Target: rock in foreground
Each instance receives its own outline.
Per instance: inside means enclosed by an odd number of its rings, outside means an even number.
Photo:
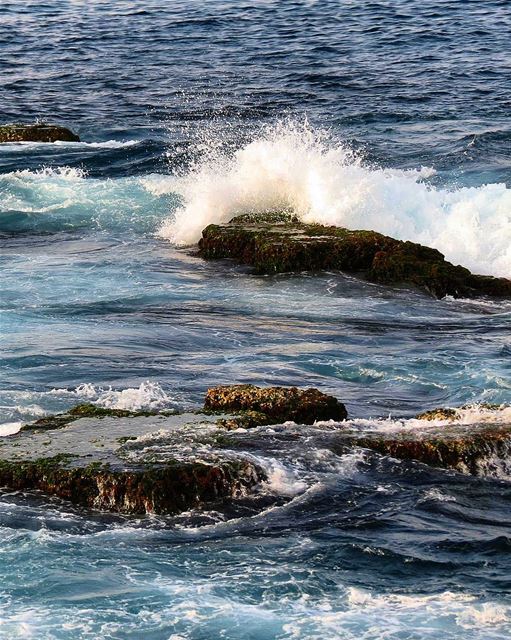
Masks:
[[[180,440],[196,430],[198,425],[211,424],[213,434],[217,432],[215,420],[210,417],[196,414],[137,416],[128,417],[105,410],[93,417],[80,417],[90,405],[82,405],[81,411],[48,418],[44,424],[39,422],[12,436],[0,438],[0,486],[15,490],[37,490],[66,499],[84,507],[131,514],[171,514],[243,495],[265,478],[264,473],[251,462],[240,457],[191,455],[183,456],[179,447],[171,448],[166,444],[145,447],[154,440],[152,435],[162,430]]]
[[[511,280],[471,274],[468,269],[448,263],[439,251],[411,242],[404,242],[372,231],[354,230],[316,224],[304,224],[288,214],[245,215],[239,216],[224,225],[210,225],[204,229],[199,245],[199,254],[206,259],[230,258],[241,264],[252,265],[258,274],[269,274],[310,270],[338,270],[355,274],[374,283],[411,285],[423,289],[439,299],[449,294],[455,297],[471,297],[484,295],[511,298]]]
[[[212,388],[208,390],[205,401],[204,409],[208,411],[221,411],[229,413],[233,411],[256,412],[261,416],[261,424],[274,424],[289,421],[293,421],[299,424],[312,424],[317,420],[334,420],[339,421],[346,420],[347,414],[345,406],[332,396],[327,395],[314,388],[302,390],[295,387],[269,387],[263,388],[252,385],[231,385]]]
[[[67,128],[62,126],[44,123],[37,123],[35,124],[12,124],[0,126],[0,143],[11,142],[42,142],[49,143],[58,141],[79,142],[80,138]]]

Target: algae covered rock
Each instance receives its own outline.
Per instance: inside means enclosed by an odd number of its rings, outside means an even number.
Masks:
[[[233,218],[228,224],[220,225],[211,224],[204,229],[199,244],[199,255],[206,259],[230,258],[241,264],[252,265],[258,274],[328,270],[338,270],[355,274],[372,282],[384,284],[405,284],[420,288],[439,298],[449,295],[456,297],[467,297],[485,295],[511,298],[511,279],[475,275],[463,267],[450,264],[439,251],[413,242],[403,242],[373,231],[345,229],[337,227],[302,223],[286,212],[256,215],[247,214]]]
[[[431,466],[451,469],[473,475],[509,475],[511,471],[511,424],[491,425],[455,425],[428,432],[421,431],[415,432],[409,430],[390,434],[365,434],[355,439],[357,445],[399,459],[419,461]]]
[[[264,415],[274,424],[289,421],[294,421],[301,424],[312,424],[317,420],[331,420],[341,421],[347,419],[347,412],[345,406],[334,397],[325,394],[314,388],[302,390],[295,387],[269,387],[263,388],[248,384],[242,385],[219,386],[208,390],[205,401],[204,409],[208,411],[222,411],[226,412],[239,411],[254,411]]]
[[[64,414],[48,417],[42,426],[40,421],[26,427],[18,433],[0,439],[0,486],[12,490],[36,490],[68,500],[84,507],[130,514],[171,514],[246,495],[266,478],[264,471],[243,456],[205,455],[189,451],[184,454],[178,444],[201,426],[208,433],[217,434],[216,417],[188,413],[178,414],[136,414],[127,411],[102,409],[93,405],[80,405]]]
[[[37,123],[33,124],[16,124],[0,125],[0,143],[11,142],[45,142],[49,143],[58,141],[79,142],[80,138],[66,127],[45,123]]]
[[[72,422],[81,418],[94,418],[115,417],[124,418],[161,415],[172,415],[175,411],[133,411],[122,409],[106,408],[90,403],[84,403],[75,406],[63,413],[46,416],[22,427],[22,430],[26,430],[45,429],[49,430],[63,427]]]

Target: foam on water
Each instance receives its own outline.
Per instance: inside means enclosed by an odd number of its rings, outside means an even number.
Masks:
[[[135,411],[172,409],[182,405],[180,401],[156,382],[150,381],[142,381],[138,387],[130,387],[122,389],[115,389],[89,383],[83,383],[72,389],[55,388],[48,391],[1,391],[2,403],[0,407],[0,436],[16,432],[22,424],[29,422],[46,415],[63,411],[79,403],[89,402],[105,408]]]
[[[87,226],[110,230],[121,229],[137,233],[153,232],[161,220],[168,206],[169,198],[154,194],[145,186],[159,180],[152,174],[142,177],[129,177],[107,180],[88,177],[86,171],[78,167],[61,166],[57,167],[45,167],[35,170],[25,169],[0,174],[0,231],[13,232],[25,231],[50,232]]]
[[[324,132],[313,129],[308,123],[281,122],[262,130],[261,134],[233,154],[220,153],[216,142],[205,148],[204,159],[172,185],[184,199],[184,205],[160,227],[159,234],[179,244],[190,244],[198,241],[202,229],[210,223],[224,223],[237,213],[291,208],[303,221],[375,230],[400,239],[416,241],[439,249],[453,262],[460,263],[477,272],[503,276],[511,276],[511,191],[503,184],[488,184],[471,188],[437,188],[426,182],[435,172],[430,168],[400,170],[368,166],[348,145],[333,139]]]
[[[51,143],[45,142],[30,141],[10,142],[0,144],[0,152],[25,151],[32,149],[38,150],[41,149],[66,148],[73,149],[120,149],[126,147],[130,147],[140,143],[136,140],[119,141],[115,140],[108,140],[100,142],[88,142],[82,141],[78,142],[66,141],[56,141]]]
[[[342,424],[362,430],[389,432],[408,430],[412,431],[433,429],[439,427],[447,426],[451,424],[464,425],[474,425],[478,424],[501,425],[511,423],[511,406],[505,405],[493,407],[482,404],[475,403],[464,407],[456,408],[456,413],[454,419],[443,419],[439,418],[432,420],[412,418],[395,418],[391,416],[387,418],[369,419],[362,418],[358,419],[350,419]],[[331,421],[318,421],[314,423],[319,427],[327,427],[336,428],[338,423]]]

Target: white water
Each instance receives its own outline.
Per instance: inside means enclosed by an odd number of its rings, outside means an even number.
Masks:
[[[375,230],[406,241],[410,240],[438,248],[452,262],[462,264],[476,272],[511,277],[511,191],[503,184],[489,184],[476,187],[450,190],[433,187],[426,182],[435,170],[425,167],[408,171],[370,167],[346,145],[335,141],[323,132],[314,130],[308,125],[285,122],[265,129],[260,136],[231,155],[219,153],[214,142],[205,148],[204,159],[179,179],[168,181],[168,189],[179,193],[184,201],[183,206],[163,223],[159,231],[160,235],[178,244],[187,245],[197,241],[203,228],[209,224],[227,222],[234,214],[290,208],[304,221]]]

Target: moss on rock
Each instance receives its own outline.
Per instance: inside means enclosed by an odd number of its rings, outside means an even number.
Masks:
[[[259,411],[248,410],[246,411],[241,411],[237,414],[231,417],[218,419],[216,424],[219,426],[228,430],[232,430],[240,428],[248,429],[260,426],[271,424],[272,420],[268,415]]]
[[[144,514],[149,513],[170,514],[201,506],[206,503],[243,494],[260,480],[258,470],[248,461],[224,461],[214,465],[197,462],[180,462],[152,467],[147,465],[139,469],[113,470],[110,465],[97,462],[86,464],[75,462],[75,466],[69,466],[69,457],[60,455],[50,458],[22,461],[0,460],[0,485],[16,490],[40,490],[49,495],[54,495],[85,507],[131,514]]]
[[[18,124],[0,125],[0,143],[11,142],[29,142],[27,141],[42,142],[69,141],[76,142],[81,141],[79,137],[67,128],[62,126],[44,123],[37,123],[35,124]]]
[[[505,460],[511,454],[511,425],[499,426],[492,425],[479,428],[473,426],[464,430],[454,430],[450,427],[442,432],[425,433],[415,434],[408,432],[385,435],[367,435],[356,439],[356,445],[361,446],[395,458],[418,461],[436,467],[448,468],[474,475],[485,475],[484,471],[486,466],[499,458]]]
[[[84,403],[75,406],[64,413],[46,416],[22,427],[22,430],[48,430],[61,428],[80,418],[93,418],[116,417],[120,418],[143,417],[161,415],[171,415],[175,412],[169,411],[133,411],[121,409],[115,409],[100,407],[90,403]]]
[[[439,298],[449,295],[460,297],[487,295],[511,298],[511,279],[475,275],[465,268],[448,263],[439,251],[411,242],[404,242],[372,231],[347,229],[316,224],[303,224],[286,212],[263,214],[247,214],[234,218],[226,225],[210,225],[204,229],[199,244],[199,255],[206,259],[230,258],[239,263],[253,266],[256,273],[263,274],[290,272],[329,270],[338,270],[356,274],[372,282],[384,284],[405,284],[418,287]]]
[[[288,421],[293,421],[303,424],[312,424],[317,420],[334,420],[341,421],[347,418],[346,407],[335,398],[327,395],[314,388],[302,390],[295,387],[269,387],[263,388],[252,385],[230,385],[208,389],[205,401],[204,409],[209,410],[229,412],[236,411],[245,411],[254,412],[265,415],[268,421],[260,424],[276,423]]]

